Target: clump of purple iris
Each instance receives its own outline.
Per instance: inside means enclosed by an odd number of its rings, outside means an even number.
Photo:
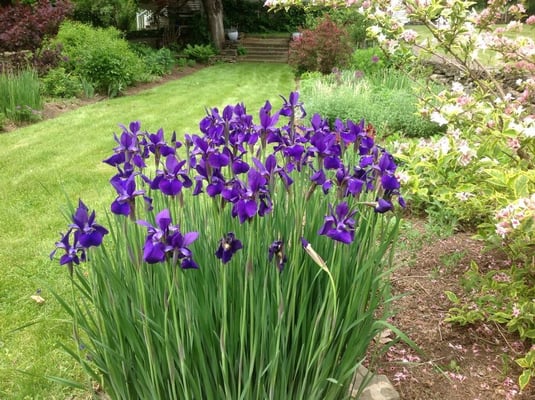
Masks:
[[[91,247],[97,247],[101,245],[104,237],[108,232],[108,230],[95,222],[95,211],[89,213],[88,207],[79,199],[79,204],[72,217],[72,221],[66,234],[61,234],[61,239],[55,243],[56,248],[50,253],[50,259],[53,259],[58,250],[63,250],[64,252],[59,261],[60,265],[67,265],[69,272],[72,277],[73,269],[73,265],[78,265],[82,262],[85,262],[87,258],[87,250]]]
[[[352,243],[354,239],[356,222],[353,217],[356,213],[356,210],[351,211],[347,203],[343,202],[336,206],[336,210],[333,210],[332,205],[329,203],[330,214],[326,215],[324,219],[324,224],[318,232],[319,235],[324,235],[334,240],[347,244]]]
[[[143,260],[150,264],[162,262],[168,259],[172,260],[174,267],[179,262],[182,269],[199,268],[192,257],[192,253],[188,246],[198,238],[198,232],[190,232],[182,234],[178,225],[171,225],[172,220],[168,209],[165,209],[156,215],[156,227],[144,220],[138,220],[137,224],[147,227],[148,232],[143,249]]]
[[[277,240],[272,242],[268,250],[268,257],[270,262],[275,258],[276,263],[280,273],[282,272],[287,261],[287,258],[284,249],[284,244],[282,240]]]
[[[216,257],[220,259],[224,264],[228,263],[237,251],[243,248],[242,242],[237,238],[233,232],[228,232],[224,237],[220,239],[218,248],[215,253]]]

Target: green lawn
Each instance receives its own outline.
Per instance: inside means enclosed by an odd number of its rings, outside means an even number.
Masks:
[[[65,399],[73,391],[44,379],[45,375],[79,378],[83,376],[74,362],[58,347],[58,343],[70,341],[69,322],[52,296],[50,289],[69,294],[66,270],[47,258],[61,232],[65,231],[66,223],[61,213],[67,197],[76,202],[79,197],[102,216],[115,194],[107,181],[115,171],[101,161],[110,155],[114,146],[113,132],[121,132],[117,125],[140,119],[144,130],[155,131],[162,126],[168,138],[174,129],[179,135],[196,132],[199,120],[204,116],[205,107],[219,107],[243,101],[256,120],[259,107],[268,99],[277,107],[281,104],[279,94],[288,95],[295,87],[293,73],[287,65],[239,63],[212,66],[184,78],[132,96],[99,102],[64,114],[55,119],[45,121],[1,135],[0,158],[0,202],[4,205],[0,214],[0,399]],[[46,302],[40,306],[30,298],[39,289]],[[37,323],[20,330],[16,328],[33,323]]]

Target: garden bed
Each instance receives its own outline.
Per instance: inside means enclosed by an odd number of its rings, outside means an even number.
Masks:
[[[422,355],[403,344],[396,345],[380,360],[378,372],[387,375],[402,399],[413,400],[519,399],[526,400],[535,398],[535,391],[532,384],[522,394],[518,394],[518,385],[515,378],[522,372],[512,360],[522,357],[527,350],[517,336],[509,334],[503,326],[486,324],[462,327],[443,322],[452,303],[446,298],[445,291],[451,291],[458,294],[462,293],[460,282],[473,261],[478,265],[481,271],[510,269],[510,262],[502,253],[485,251],[483,243],[472,238],[470,233],[460,232],[442,237],[430,232],[424,221],[409,219],[402,231],[396,259],[397,268],[392,277],[394,294],[407,294],[395,303],[397,313],[392,323],[408,335],[421,349]]]
[[[518,395],[518,384],[510,378],[518,376],[519,370],[513,360],[524,355],[526,350],[516,336],[508,334],[502,326],[486,325],[462,327],[445,323],[444,319],[451,304],[444,294],[446,290],[461,294],[460,279],[469,268],[471,261],[475,261],[482,271],[509,268],[510,264],[506,257],[496,252],[485,252],[482,243],[472,239],[469,233],[460,232],[443,237],[431,231],[424,221],[409,219],[402,231],[402,237],[396,259],[397,268],[392,277],[394,294],[407,294],[395,303],[398,312],[391,322],[408,335],[421,349],[421,355],[404,344],[395,345],[379,362],[377,372],[386,374],[400,394],[401,399],[416,400],[513,399],[527,400],[535,397],[535,392],[532,385]],[[62,113],[102,99],[96,97],[92,99],[46,104],[42,119],[53,118]],[[131,95],[192,73],[204,67],[198,66],[177,70],[157,81],[136,86],[127,90],[123,95]]]

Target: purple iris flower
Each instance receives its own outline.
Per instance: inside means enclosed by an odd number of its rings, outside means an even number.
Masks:
[[[341,202],[334,211],[331,205],[329,203],[330,214],[325,217],[323,226],[318,232],[319,235],[324,235],[334,240],[347,244],[353,243],[355,232],[355,227],[356,223],[353,217],[356,213],[356,210],[350,212],[350,208],[346,202]]]
[[[83,248],[88,248],[92,246],[99,246],[102,242],[104,236],[108,233],[107,229],[100,225],[95,223],[95,210],[89,216],[89,211],[86,205],[79,199],[79,204],[72,218],[73,224],[70,225],[71,228],[79,232],[78,241]]]
[[[186,163],[185,160],[179,162],[176,158],[174,154],[171,154],[166,157],[165,169],[157,171],[157,175],[151,183],[151,189],[159,189],[163,193],[170,196],[175,196],[180,193],[183,187],[187,188],[192,186],[192,182],[188,175],[187,171],[183,168]]]
[[[394,175],[386,174],[381,177],[381,182],[382,186],[385,191],[392,191],[400,188],[400,184],[398,180]]]
[[[337,169],[341,164],[340,158],[341,152],[340,146],[336,142],[336,138],[335,134],[321,130],[316,130],[310,139],[310,146],[307,151],[308,154],[312,156],[316,156],[320,159],[322,164],[325,169]]]
[[[387,172],[391,173],[394,173],[397,167],[397,166],[392,155],[386,151],[383,151],[378,163],[378,167],[382,174],[383,173]]]
[[[313,183],[312,187],[309,190],[307,194],[307,199],[310,197],[317,186],[321,186],[323,193],[327,194],[332,186],[332,182],[331,179],[328,179],[323,169],[319,169],[318,171],[314,171],[313,167],[310,167],[314,172],[310,178]]]
[[[299,108],[301,112],[300,118],[304,118],[306,116],[306,112],[303,106],[303,102],[299,102],[299,92],[291,92],[289,96],[288,101],[283,95],[279,96],[283,99],[284,103],[279,113],[281,115],[289,117],[295,115],[295,108]]]
[[[378,213],[385,213],[388,211],[393,210],[393,204],[389,201],[385,199],[381,198],[379,198],[376,205],[375,210]]]
[[[111,179],[110,182],[117,192],[118,196],[111,205],[111,210],[114,214],[123,215],[130,215],[133,219],[135,216],[135,197],[137,196],[144,195],[144,190],[137,190],[136,188],[135,175],[132,175],[126,179],[121,178],[116,176]],[[145,197],[146,202],[150,200]]]
[[[275,256],[277,265],[280,273],[284,268],[286,261],[287,263],[287,258],[284,251],[284,245],[281,240],[277,240],[272,242],[268,250],[268,255],[269,261],[272,261]]]
[[[175,149],[181,146],[181,142],[176,142],[176,134],[174,134],[174,139],[175,147],[171,147],[165,142],[164,137],[163,129],[160,128],[155,134],[146,134],[147,141],[146,145],[148,149],[155,157],[155,164],[157,168],[159,165],[160,157],[162,156],[166,157],[171,154],[175,154]]]
[[[173,258],[173,264],[176,265],[178,260],[180,260],[182,270],[183,269],[198,269],[198,266],[192,257],[192,253],[188,246],[194,241],[198,238],[198,232],[190,232],[183,235],[178,229],[178,226],[176,230],[168,238],[168,245],[166,248],[166,252],[172,252]]]
[[[114,150],[115,154],[103,161],[109,165],[116,166],[125,163],[131,163],[140,168],[145,168],[145,164],[143,158],[146,158],[147,154],[142,151],[138,136],[140,129],[140,123],[136,121],[130,123],[129,129],[122,125],[120,125],[123,130],[120,137],[114,134],[114,138],[118,145]]]
[[[147,227],[147,235],[143,250],[143,260],[150,264],[162,262],[169,258],[173,260],[173,265],[177,265],[179,260],[183,269],[198,268],[197,264],[192,260],[192,253],[188,246],[198,238],[198,232],[191,232],[184,234],[181,233],[178,225],[171,225],[172,220],[168,209],[165,209],[156,215],[156,227],[144,220],[138,220],[137,224]]]
[[[239,218],[240,223],[250,220],[257,214],[263,216],[272,211],[272,202],[269,194],[268,181],[260,172],[255,169],[248,170],[248,180],[246,185],[241,179],[234,178],[231,182],[227,182],[227,186],[222,190],[221,195],[226,201],[233,204],[231,215]]]
[[[260,125],[255,127],[255,131],[256,130],[260,136],[261,140],[262,148],[265,148],[268,135],[274,133],[276,134],[280,132],[276,126],[279,119],[279,113],[271,114],[272,105],[267,100],[265,104],[259,111]]]
[[[228,232],[219,242],[219,246],[215,254],[217,258],[219,258],[224,264],[228,263],[235,253],[239,250],[243,248],[243,246],[240,240],[236,238],[234,232]]]
[[[352,174],[347,166],[341,165],[336,172],[336,181],[338,188],[340,197],[344,197],[349,195],[354,196],[358,196],[362,191],[365,182],[361,178],[361,171],[357,169]]]
[[[277,165],[277,160],[275,154],[271,154],[267,156],[264,164],[257,158],[253,157],[253,162],[257,170],[267,181],[268,185],[272,185],[274,182],[275,174],[278,174],[287,189],[293,182],[292,178],[288,175],[284,168]]]
[[[69,229],[65,235],[61,234],[61,239],[55,243],[56,248],[51,252],[50,257],[52,260],[58,249],[62,249],[64,252],[60,259],[60,265],[67,265],[71,276],[73,272],[73,265],[77,265],[87,260],[86,251],[91,246],[99,246],[102,242],[104,235],[108,234],[108,230],[95,222],[95,212],[89,213],[88,207],[79,199],[79,204],[72,217],[73,223],[69,225]],[[72,234],[72,244],[69,242]]]
[[[60,265],[66,265],[71,276],[73,275],[73,265],[78,265],[82,262],[86,262],[86,248],[79,243],[80,232],[77,230],[69,229],[65,235],[61,234],[61,239],[55,243],[55,249],[50,254],[50,259],[52,260],[58,250],[63,250],[64,252],[59,261]],[[73,242],[71,246],[70,240],[71,232],[73,235]]]

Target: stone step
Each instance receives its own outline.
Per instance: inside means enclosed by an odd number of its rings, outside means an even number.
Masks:
[[[263,62],[288,63],[288,57],[290,37],[268,37],[245,35],[241,35],[238,41],[226,41],[224,49],[221,53],[226,58],[231,56],[232,52],[236,52],[238,61],[253,62]],[[239,55],[241,48],[245,54]]]
[[[287,63],[288,61],[288,57],[283,58],[283,57],[276,58],[274,57],[261,57],[243,56],[239,56],[238,59],[239,62],[256,62],[277,63]]]

